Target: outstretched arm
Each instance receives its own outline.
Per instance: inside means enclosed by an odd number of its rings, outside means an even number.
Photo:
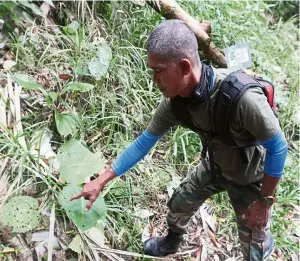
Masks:
[[[99,177],[84,185],[83,190],[78,194],[71,197],[71,200],[77,199],[83,197],[89,200],[86,206],[86,212],[90,209],[92,205],[99,195],[106,183],[116,177],[121,175],[132,167],[144,157],[155,144],[163,135],[155,135],[151,134],[147,129],[123,151],[112,164],[112,166],[108,168],[103,170],[99,173]]]

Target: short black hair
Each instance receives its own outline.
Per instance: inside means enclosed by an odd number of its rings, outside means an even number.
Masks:
[[[175,61],[179,61],[184,58],[189,58],[197,61],[199,60],[198,49],[198,45],[196,37],[194,33],[190,29],[183,21],[176,19],[172,19],[170,20],[166,20],[156,27],[149,37],[147,45],[147,49],[148,53],[157,54],[163,58],[169,60]]]

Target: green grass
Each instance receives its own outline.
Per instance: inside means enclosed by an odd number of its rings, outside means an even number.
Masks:
[[[108,160],[114,159],[126,146],[144,130],[161,98],[159,91],[154,88],[146,61],[145,43],[150,31],[161,21],[161,17],[147,7],[141,7],[125,2],[96,3],[95,9],[100,18],[85,16],[85,23],[81,25],[77,38],[73,39],[61,32],[55,33],[45,27],[37,26],[27,29],[23,37],[14,37],[12,46],[19,64],[12,71],[35,75],[45,72],[50,80],[51,85],[48,91],[60,91],[65,84],[58,76],[71,68],[75,71],[78,66],[93,56],[93,45],[99,37],[105,37],[112,49],[113,55],[107,76],[98,81],[75,74],[78,80],[92,82],[97,87],[88,93],[77,95],[65,101],[76,113],[80,124],[73,137],[84,139],[91,150],[101,149]],[[239,42],[247,41],[251,48],[253,63],[251,69],[261,74],[275,82],[281,108],[281,123],[289,142],[294,143],[299,137],[299,128],[293,118],[299,106],[299,80],[298,76],[297,45],[298,29],[294,26],[293,21],[281,22],[269,26],[269,19],[266,15],[267,5],[262,1],[206,1],[192,2],[179,1],[184,9],[200,20],[213,20],[213,40],[220,49]],[[201,146],[199,138],[189,130],[178,128],[168,133],[152,152],[123,178],[118,180],[104,197],[109,208],[106,225],[111,247],[136,252],[142,252],[141,228],[148,223],[147,219],[135,219],[133,214],[137,206],[149,207],[154,211],[159,207],[157,214],[151,218],[152,223],[158,221],[161,213],[166,213],[166,202],[158,200],[157,195],[166,195],[166,184],[171,178],[170,174],[174,172],[183,177],[197,163]],[[50,170],[40,164],[40,159],[33,159],[19,145],[17,139],[0,133],[0,157],[9,157],[20,164],[14,164],[11,173],[12,191],[11,195],[22,193],[22,188],[37,183],[45,196],[45,202],[56,196],[60,188]],[[299,169],[297,161],[299,150],[290,150],[290,162],[287,166],[277,194],[278,202],[274,209],[272,229],[276,237],[277,247],[281,249],[287,259],[293,253],[297,253],[298,242],[294,242],[291,238],[294,222],[285,217],[299,205],[298,173]],[[25,137],[29,145],[33,134],[38,129],[50,128],[53,132],[52,144],[58,148],[65,140],[57,133],[52,108],[37,106],[32,113],[27,113],[22,119]],[[233,212],[229,204],[227,195],[223,193],[212,198],[217,217],[227,217],[216,237],[232,235],[238,243]],[[32,93],[31,103],[38,99],[38,93]]]

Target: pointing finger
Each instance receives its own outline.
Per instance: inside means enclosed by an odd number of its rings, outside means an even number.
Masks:
[[[87,204],[86,205],[85,211],[88,212],[92,206],[95,200],[95,198],[94,197],[90,197],[90,198]]]
[[[81,198],[83,196],[83,192],[80,192],[80,193],[76,195],[72,195],[71,199],[69,200],[73,201],[72,200]]]

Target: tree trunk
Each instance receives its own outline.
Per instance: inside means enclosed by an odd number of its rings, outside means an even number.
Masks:
[[[146,0],[147,4],[153,8],[164,17],[167,19],[179,19],[186,23],[187,26],[194,32],[198,42],[199,49],[203,52],[205,56],[219,67],[223,68],[227,67],[226,59],[219,49],[215,46],[211,39],[209,35],[211,32],[211,22],[208,21],[201,23],[191,16],[185,11],[173,0]]]

